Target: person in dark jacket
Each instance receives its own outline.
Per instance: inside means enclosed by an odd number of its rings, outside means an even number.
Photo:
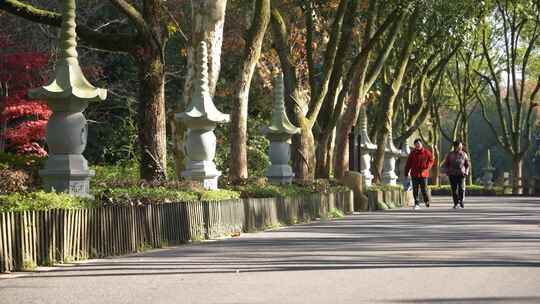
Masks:
[[[449,178],[451,186],[451,190],[454,204],[453,208],[457,208],[459,204],[460,208],[464,208],[464,202],[463,204],[465,189],[465,178],[469,173],[469,157],[465,151],[463,151],[463,146],[461,141],[454,141],[452,145],[454,150],[448,153],[443,164],[443,168],[446,172]]]
[[[417,138],[414,142],[415,149],[409,154],[406,165],[404,174],[406,178],[410,173],[412,181],[414,201],[415,203],[414,209],[420,208],[419,201],[419,190],[421,190],[426,207],[429,207],[429,197],[427,191],[427,186],[430,168],[431,168],[434,162],[432,154],[428,149],[424,148],[421,140]]]

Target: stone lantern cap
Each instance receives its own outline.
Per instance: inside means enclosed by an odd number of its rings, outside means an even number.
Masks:
[[[272,113],[270,124],[267,126],[262,128],[261,131],[263,134],[272,135],[291,135],[295,134],[300,133],[301,129],[293,125],[288,118],[286,112],[284,102],[284,89],[283,76],[280,72],[274,79],[274,107]]]
[[[107,93],[106,89],[97,88],[90,84],[83,74],[79,65],[64,59],[57,62],[55,70],[56,78],[51,84],[38,88],[29,91],[29,97],[36,99],[53,100],[64,100],[67,102],[73,101],[90,102],[102,101],[106,99]]]
[[[385,148],[385,152],[396,156],[400,156],[402,152],[400,149],[396,148],[393,142],[393,138],[391,134],[391,132],[387,137]]]
[[[230,115],[225,114],[218,110],[214,104],[209,92],[208,79],[208,67],[207,65],[208,59],[206,42],[201,41],[197,49],[196,71],[195,84],[192,99],[185,112],[176,114],[176,119],[184,121],[188,126],[192,125],[205,124],[228,123],[230,120]]]
[[[401,154],[400,156],[404,158],[408,157],[411,151],[410,148],[409,144],[406,142],[404,143],[403,144],[401,150]]]
[[[75,0],[66,0],[62,2],[62,19],[60,39],[60,58],[57,62],[55,68],[55,79],[48,85],[28,91],[30,98],[52,101],[59,101],[63,103],[81,103],[101,101],[105,100],[107,95],[106,89],[96,88],[86,79],[79,65],[78,59],[76,35],[75,10]]]
[[[361,106],[359,116],[360,136],[360,140],[359,144],[361,149],[369,150],[370,151],[374,151],[377,149],[377,145],[371,142],[371,141],[368,134],[367,121],[366,104],[365,104]]]

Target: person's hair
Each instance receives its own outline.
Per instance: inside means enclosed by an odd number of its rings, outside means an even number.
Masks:
[[[460,140],[455,140],[454,142],[453,140],[452,146],[453,148],[457,148],[461,143],[462,145],[462,141]]]
[[[418,143],[422,143],[422,140],[419,138],[418,138],[414,140],[414,144]]]

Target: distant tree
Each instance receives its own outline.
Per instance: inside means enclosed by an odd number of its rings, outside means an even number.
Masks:
[[[487,98],[481,94],[476,95],[480,102],[483,115],[498,143],[512,158],[513,194],[522,194],[522,180],[523,159],[531,146],[533,127],[534,110],[539,104],[537,97],[540,87],[540,71],[533,69],[533,63],[538,62],[538,47],[540,43],[540,7],[537,1],[526,0],[501,2],[497,0],[492,4],[493,14],[484,20],[481,43],[483,56],[487,64],[487,69],[475,71],[490,89],[493,95]],[[494,103],[497,111],[500,131],[488,117],[487,111],[490,101]],[[530,80],[533,76],[536,80]]]

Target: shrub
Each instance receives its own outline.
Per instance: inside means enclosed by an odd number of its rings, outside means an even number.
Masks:
[[[156,187],[140,187],[118,188],[111,188],[99,190],[95,195],[98,205],[135,205],[152,204],[174,202],[204,201],[213,200],[222,200],[240,198],[240,193],[228,190],[218,190],[206,191],[201,189],[200,191],[186,189],[182,190],[161,186]]]
[[[92,187],[105,188],[110,187],[116,184],[128,184],[135,185],[139,180],[139,167],[137,163],[133,162],[128,162],[128,163],[116,165],[99,165],[91,166],[91,169],[95,171],[95,176],[91,179]]]
[[[44,160],[43,158],[30,155],[19,155],[2,152],[0,152],[0,194],[13,192],[34,190],[40,188],[40,181],[38,171],[43,165]]]
[[[20,192],[25,191],[29,189],[33,183],[32,178],[27,172],[20,170],[4,169],[0,169],[0,194],[7,194],[15,192]]]
[[[68,209],[87,208],[95,206],[90,200],[71,196],[63,193],[56,193],[52,192],[48,193],[43,191],[35,191],[37,192],[21,193],[13,193],[6,195],[0,195],[0,212],[16,211],[37,210],[62,209]]]
[[[466,191],[466,195],[485,195],[489,196],[494,195],[503,195],[503,191],[502,187],[494,187],[488,190],[481,185],[466,185],[465,189]],[[440,185],[438,186],[429,186],[430,191],[434,195],[451,195],[451,189],[450,185]]]

